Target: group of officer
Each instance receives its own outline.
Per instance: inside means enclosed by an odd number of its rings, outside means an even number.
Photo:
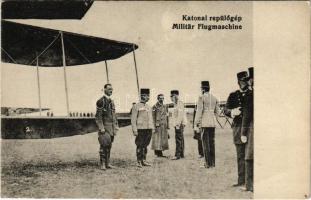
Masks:
[[[152,165],[146,162],[147,148],[152,139],[152,144],[151,149],[153,149],[156,156],[159,157],[165,157],[162,152],[169,149],[168,143],[169,135],[168,131],[169,127],[169,118],[168,105],[164,104],[164,94],[158,94],[157,98],[157,102],[152,108],[146,103],[149,101],[150,93],[150,89],[146,88],[142,88],[140,91],[140,101],[133,105],[131,112],[131,118],[132,130],[135,137],[136,150],[137,162],[137,167],[149,166]],[[183,132],[186,125],[186,114],[183,102],[179,100],[179,90],[171,90],[171,99],[173,103],[172,114],[171,118],[173,126],[175,130],[175,136],[176,146],[175,157],[171,160],[178,160],[184,158],[184,139]]]
[[[238,82],[240,89],[231,93],[228,98],[226,106],[224,111],[227,116],[233,118],[233,124],[232,124],[234,143],[236,147],[238,168],[238,182],[233,186],[241,186],[245,185],[247,191],[253,191],[253,68],[249,68],[249,73],[244,71],[237,74]],[[164,157],[162,151],[168,150],[169,128],[169,120],[168,105],[164,104],[164,95],[160,93],[157,97],[157,103],[151,108],[147,103],[150,97],[150,91],[147,87],[140,89],[140,101],[133,105],[131,112],[131,121],[133,134],[135,138],[137,163],[137,167],[152,166],[146,160],[148,146],[152,140],[152,148],[156,156],[160,157]],[[210,92],[210,86],[209,81],[202,81],[201,84],[202,95],[199,96],[195,112],[193,125],[195,136],[199,141],[199,147],[204,158],[204,165],[207,169],[215,167],[215,119],[219,116],[220,112],[218,100]],[[115,106],[111,97],[113,89],[111,84],[106,84],[104,88],[105,95],[97,101],[96,120],[99,130],[98,137],[100,148],[99,152],[101,169],[105,170],[113,167],[110,163],[110,153],[114,137],[118,129],[118,124],[115,112]],[[187,122],[185,108],[183,103],[179,98],[179,90],[171,90],[171,99],[173,103],[172,114],[172,122],[175,132],[175,140],[176,144],[175,157],[171,160],[178,160],[184,158],[184,128]]]
[[[146,88],[142,88],[140,91],[140,102],[133,104],[131,111],[131,120],[133,135],[137,138],[135,138],[137,162],[137,166],[140,168],[144,166],[150,166],[146,159],[148,149],[147,148],[152,138],[152,148],[154,151],[156,156],[161,157],[165,157],[162,152],[168,149],[168,140],[170,136],[168,132],[169,126],[169,120],[168,105],[164,104],[164,95],[160,93],[157,97],[158,101],[152,108],[146,103],[149,101],[150,93],[150,89]],[[100,165],[102,170],[113,168],[113,167],[110,163],[110,153],[114,137],[118,129],[118,123],[115,111],[115,105],[111,97],[113,90],[111,83],[104,86],[104,95],[97,101],[96,106],[97,108],[95,117],[96,123],[99,129],[98,136],[98,140],[100,145],[100,149],[99,153],[100,157]],[[176,148],[175,157],[171,160],[178,160],[184,157],[184,140],[183,133],[186,122],[186,114],[183,102],[179,100],[179,90],[171,90],[171,99],[173,103],[173,111],[172,118],[175,131]]]

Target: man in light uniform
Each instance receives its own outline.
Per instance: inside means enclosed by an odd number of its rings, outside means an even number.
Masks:
[[[199,96],[197,104],[197,108],[194,123],[194,128],[196,132],[202,131],[201,137],[202,139],[203,148],[205,163],[204,165],[206,168],[215,167],[215,115],[217,118],[220,112],[218,101],[210,92],[210,88],[209,81],[201,81],[201,87],[203,95]]]
[[[99,153],[100,157],[100,161],[101,169],[104,170],[114,167],[110,164],[110,155],[112,144],[114,140],[114,136],[115,136],[118,130],[118,124],[115,112],[115,106],[114,102],[111,98],[112,93],[113,89],[111,84],[106,84],[104,87],[104,96],[99,99],[96,104],[96,111],[95,120],[97,125],[99,129],[98,136],[98,140],[100,145],[100,149]]]
[[[184,106],[184,103],[180,100],[179,99],[179,91],[177,90],[172,90],[171,93],[171,99],[173,103],[172,117],[173,125],[175,130],[175,134],[176,148],[175,157],[171,160],[179,160],[180,158],[184,158],[184,148],[185,150],[184,143],[184,126],[185,128],[187,122],[186,118],[186,114]]]
[[[136,103],[132,108],[131,121],[133,133],[136,138],[135,139],[135,143],[137,147],[136,149],[137,163],[137,167],[141,168],[143,166],[151,166],[150,164],[146,162],[147,150],[147,148],[150,143],[152,135],[155,129],[153,119],[152,113],[152,109],[147,103],[149,100],[150,90],[143,87],[140,91],[140,102]]]

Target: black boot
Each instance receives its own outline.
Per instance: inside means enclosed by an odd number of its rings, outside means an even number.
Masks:
[[[141,162],[142,166],[152,166],[152,165],[144,160]]]
[[[105,160],[104,156],[100,155],[100,169],[102,170],[106,170],[106,165],[105,167],[106,158]]]
[[[142,168],[142,161],[138,160],[137,161],[137,166],[138,168]]]

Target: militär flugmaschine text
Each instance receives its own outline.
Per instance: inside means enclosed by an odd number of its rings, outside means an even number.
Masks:
[[[205,15],[201,16],[187,15],[186,14],[181,16],[182,23],[173,23],[172,25],[172,29],[181,30],[187,29],[194,30],[192,29],[203,30],[209,30],[207,31],[216,30],[240,30],[242,29],[242,25],[240,24],[242,20],[242,17],[238,15],[229,15],[211,16]],[[196,22],[198,23],[193,23]]]

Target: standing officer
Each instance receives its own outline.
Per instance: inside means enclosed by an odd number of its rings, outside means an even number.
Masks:
[[[172,90],[171,93],[171,99],[173,103],[173,108],[172,115],[173,125],[175,129],[175,134],[176,148],[175,157],[171,160],[179,160],[180,158],[184,158],[184,138],[183,131],[184,133],[184,128],[186,125],[187,120],[186,119],[186,115],[184,106],[183,102],[179,100],[179,91],[177,90]]]
[[[150,90],[144,88],[140,89],[140,102],[139,102],[133,106],[132,110],[131,119],[132,128],[134,136],[136,136],[135,143],[137,147],[136,151],[137,159],[137,167],[141,168],[143,166],[151,166],[150,164],[146,162],[147,150],[147,148],[151,140],[152,134],[154,131],[154,126],[152,113],[152,109],[147,103],[149,100]]]
[[[96,104],[97,108],[95,117],[96,123],[99,129],[98,136],[98,140],[100,145],[100,149],[99,153],[100,157],[100,161],[101,169],[104,170],[114,167],[110,164],[110,153],[112,145],[112,143],[114,140],[114,136],[115,136],[118,129],[118,124],[115,112],[115,106],[114,101],[109,97],[112,95],[113,89],[111,84],[106,84],[104,87],[104,96],[99,99]]]
[[[243,98],[247,89],[248,85],[247,84],[247,73],[246,71],[242,71],[237,74],[238,84],[240,88],[240,89],[233,92],[229,94],[225,108],[225,115],[229,117],[233,118],[232,128],[233,130],[233,138],[236,149],[237,155],[238,177],[238,182],[232,186],[235,186],[233,187],[241,186],[245,184],[245,145],[241,140],[241,135],[242,117],[241,110]]]
[[[202,140],[205,162],[204,166],[207,168],[211,167],[215,167],[215,114],[217,118],[219,113],[219,109],[218,100],[209,92],[210,88],[209,81],[201,81],[201,87],[203,95],[199,96],[197,104],[197,109],[195,117],[194,126],[195,131],[197,132],[201,131],[198,129],[201,128],[202,132]]]
[[[152,148],[155,152],[156,157],[164,157],[162,151],[167,150],[169,149],[168,140],[169,119],[168,110],[168,106],[164,104],[164,95],[160,93],[157,97],[158,102],[152,107],[153,113],[153,118],[155,125],[155,131],[152,136]]]
[[[244,97],[242,109],[243,108],[242,112],[243,114],[242,120],[241,141],[246,144],[245,151],[245,159],[246,181],[246,191],[252,191],[253,193],[253,136],[254,132],[253,127],[253,67],[252,67],[248,69],[249,71],[249,87]]]

